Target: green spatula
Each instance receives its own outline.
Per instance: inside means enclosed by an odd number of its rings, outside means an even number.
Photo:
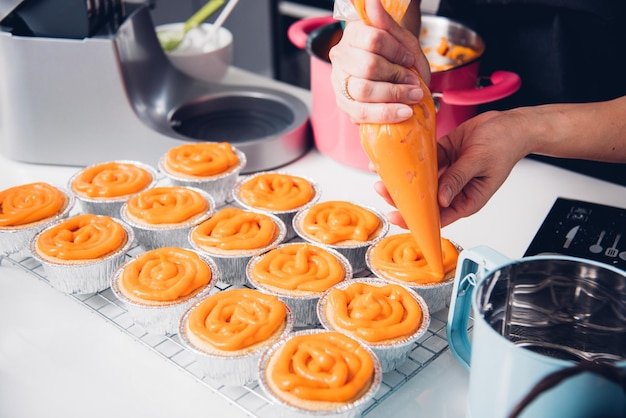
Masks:
[[[182,30],[178,31],[165,31],[157,34],[160,43],[164,51],[167,52],[174,50],[184,39],[187,32],[199,25],[224,4],[224,0],[210,0],[184,23]]]

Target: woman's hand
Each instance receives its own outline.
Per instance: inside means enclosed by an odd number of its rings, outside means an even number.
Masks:
[[[505,112],[489,112],[481,114],[465,122],[453,131],[438,140],[439,184],[438,197],[441,213],[441,223],[442,227],[450,224],[458,219],[472,215],[482,208],[503,183],[510,173],[515,164],[530,152],[526,134],[529,121],[523,111],[514,110]],[[388,216],[390,222],[404,228],[407,227],[398,211],[393,211]],[[393,204],[382,182],[376,182],[375,189],[388,203]]]
[[[343,111],[356,123],[370,122],[375,123],[392,123],[404,120],[411,116],[412,111],[409,105],[419,102],[423,96],[423,92],[419,77],[414,70],[418,70],[427,84],[430,80],[430,69],[419,43],[418,35],[400,26],[387,14],[379,0],[367,0],[368,16],[373,26],[369,26],[360,21],[347,22],[342,38],[329,52],[329,57],[332,64],[331,81],[337,100],[338,107]],[[417,6],[410,7],[403,21],[409,21],[414,18],[418,23],[420,18],[419,2],[413,2]],[[418,31],[419,25],[414,25],[414,30]]]

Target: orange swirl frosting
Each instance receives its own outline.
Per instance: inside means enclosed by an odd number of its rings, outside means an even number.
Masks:
[[[335,255],[319,247],[304,243],[299,244],[287,245],[270,251],[262,256],[252,269],[253,276],[259,283],[283,289],[316,292],[322,292],[343,280],[346,274],[343,264]]]
[[[152,174],[143,168],[131,163],[115,162],[108,162],[88,167],[79,173],[74,179],[71,184],[71,188],[79,194],[92,198],[115,198],[127,196],[138,192],[149,186],[153,180]]]
[[[312,200],[315,194],[314,188],[309,181],[303,178],[287,174],[273,173],[264,173],[252,177],[241,185],[238,192],[240,200],[248,205],[262,209],[281,211],[294,209],[303,206]]]
[[[212,276],[211,268],[195,252],[177,247],[162,247],[142,254],[127,265],[120,274],[119,286],[132,295],[140,299],[163,302],[174,301],[192,294],[209,283]]]
[[[377,286],[359,282],[355,282],[343,290],[336,288],[329,291],[327,303],[328,317],[337,327],[351,332],[357,337],[369,342],[382,342],[411,335],[418,329],[423,320],[423,314],[420,305],[408,290],[399,285],[393,284]]]
[[[212,217],[198,225],[191,233],[192,240],[201,247],[212,247],[224,250],[252,250],[262,248],[272,244],[276,237],[278,228],[276,224],[269,216],[232,207],[228,207],[220,210]]]
[[[283,302],[275,296],[264,294],[254,289],[232,289],[211,295],[193,308],[188,316],[187,329],[202,341],[220,350],[229,351],[241,350],[265,341],[278,332],[286,321],[287,309]]]
[[[444,271],[444,276],[438,275],[432,270],[419,247],[411,234],[405,233],[388,236],[381,240],[372,251],[371,262],[374,268],[386,277],[412,283],[421,284],[440,281],[444,279],[445,275],[455,269],[458,257],[458,250],[453,243],[444,238],[441,239]]]
[[[39,182],[16,186],[2,191],[0,191],[0,227],[11,227],[20,226],[50,218],[57,215],[63,211],[67,204],[67,199],[64,193],[58,189],[46,183]]]
[[[65,260],[90,260],[104,257],[121,249],[128,239],[126,231],[121,224],[110,217],[90,214],[81,214],[67,219],[41,233],[37,240],[37,250],[50,257]]]
[[[309,208],[301,222],[301,227],[305,233],[314,237],[321,242],[325,244],[334,244],[352,240],[354,241],[365,242],[373,238],[380,227],[381,222],[377,215],[371,211],[363,207],[348,202],[340,201],[329,201],[316,204]]]
[[[135,218],[149,224],[157,225],[183,223],[209,210],[209,204],[205,198],[198,192],[189,188],[173,186],[166,186],[152,188],[139,193],[128,200],[127,205],[127,212]]]
[[[288,340],[280,351],[275,354],[275,361],[268,377],[280,390],[287,392],[301,399],[317,401],[334,402],[347,402],[354,399],[367,388],[371,383],[374,372],[374,364],[371,354],[353,339],[337,332],[322,332],[320,333],[296,335]]]
[[[222,174],[230,171],[239,165],[240,161],[231,144],[226,142],[216,143],[206,142],[185,144],[171,149],[166,153],[164,162],[166,168],[175,173],[179,173],[191,177],[208,177]]]

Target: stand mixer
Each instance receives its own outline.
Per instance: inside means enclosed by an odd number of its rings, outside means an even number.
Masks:
[[[308,108],[299,99],[282,91],[254,86],[238,86],[208,83],[188,77],[172,67],[158,42],[149,10],[149,3],[126,3],[122,0],[0,0],[0,151],[9,159],[34,163],[84,166],[108,160],[132,159],[154,164],[170,148],[190,141],[228,141],[246,153],[248,163],[245,173],[270,169],[284,165],[301,156],[309,148]]]

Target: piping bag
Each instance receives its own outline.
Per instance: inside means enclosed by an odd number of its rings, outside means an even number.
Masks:
[[[400,123],[386,124],[362,123],[359,128],[361,144],[406,223],[408,228],[420,249],[427,264],[433,281],[441,281],[444,276],[441,236],[440,212],[437,198],[438,184],[436,121],[436,110],[430,91],[420,75],[420,80],[424,95],[422,101],[412,106],[413,114],[410,118]],[[354,8],[365,24],[371,25],[366,9],[366,0],[344,0],[343,4],[339,0],[335,2],[335,16],[349,17],[349,10],[337,11],[342,7],[354,6],[351,18],[354,18]],[[386,10],[396,22],[400,22],[411,0],[380,0]]]

